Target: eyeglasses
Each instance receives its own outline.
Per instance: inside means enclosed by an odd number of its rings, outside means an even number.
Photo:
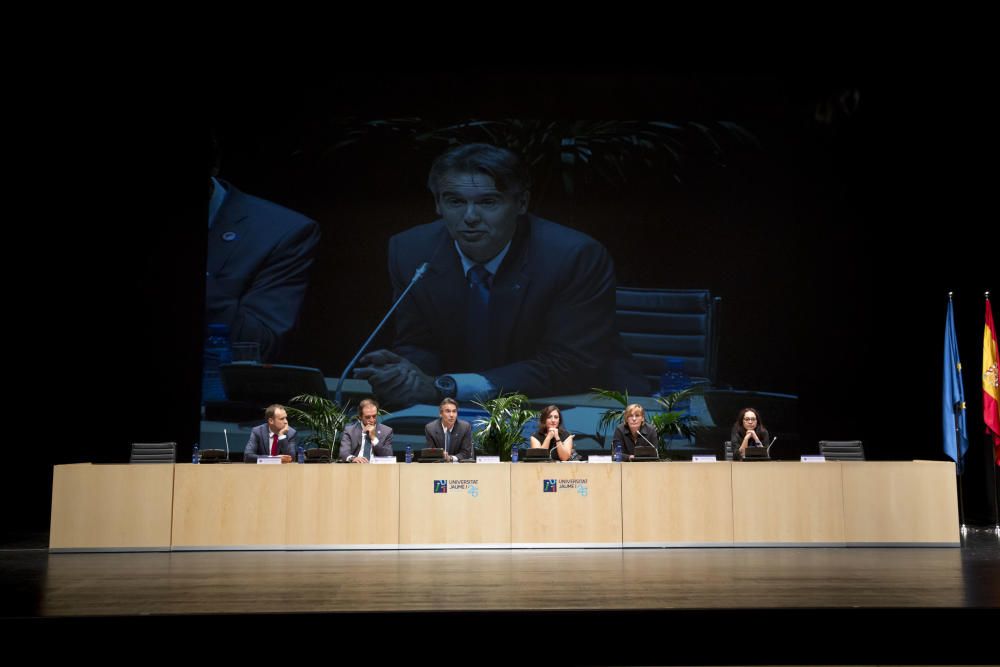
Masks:
[[[757,418],[755,417],[745,417],[744,416],[743,421],[757,421]]]

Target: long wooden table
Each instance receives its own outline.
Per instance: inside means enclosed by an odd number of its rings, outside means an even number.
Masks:
[[[77,464],[55,466],[49,548],[54,551],[116,550],[490,548],[734,546],[960,545],[954,463],[916,460],[912,462],[751,462],[614,464],[596,463],[366,465],[103,465]]]

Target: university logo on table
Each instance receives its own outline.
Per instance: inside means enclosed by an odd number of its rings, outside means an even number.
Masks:
[[[553,479],[544,479],[543,482],[543,493],[557,492],[557,480]]]
[[[434,492],[435,494],[448,492],[448,480],[434,480]]]

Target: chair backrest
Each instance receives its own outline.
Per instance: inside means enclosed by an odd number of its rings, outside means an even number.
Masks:
[[[829,460],[857,460],[861,461],[865,460],[862,441],[858,440],[850,441],[821,441],[819,443],[820,454]]]
[[[130,463],[175,463],[176,459],[176,442],[164,442],[162,443],[133,443],[131,451]]]
[[[728,440],[724,442],[724,459],[728,461],[734,460],[734,456],[733,445],[732,441]]]
[[[657,386],[667,366],[667,358],[683,359],[685,372],[696,381],[705,379],[713,386],[716,381],[719,334],[719,313],[721,298],[712,296],[708,290],[657,289],[618,287],[616,291],[616,313],[618,327],[623,339],[645,375]]]

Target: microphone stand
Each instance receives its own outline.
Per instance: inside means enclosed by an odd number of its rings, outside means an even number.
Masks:
[[[353,368],[362,354],[364,353],[374,338],[380,331],[402,301],[419,279],[422,278],[429,266],[429,262],[425,262],[416,269],[413,277],[408,285],[396,300],[385,316],[361,347],[355,356],[347,365],[341,374],[335,392],[335,403],[342,408],[342,387],[348,374]]]

